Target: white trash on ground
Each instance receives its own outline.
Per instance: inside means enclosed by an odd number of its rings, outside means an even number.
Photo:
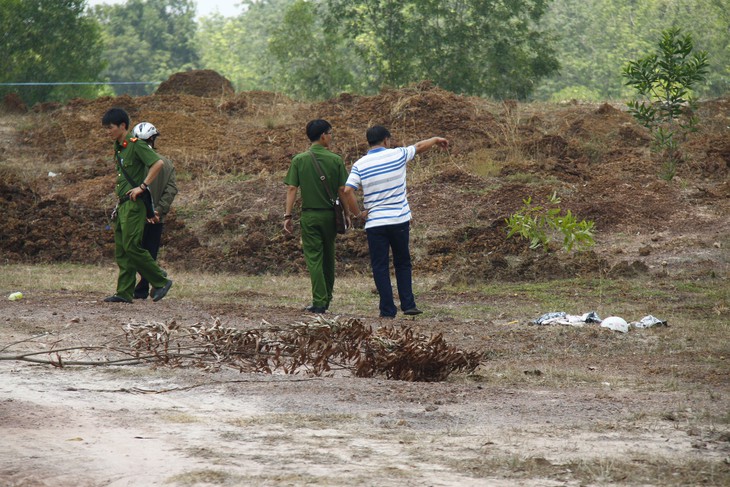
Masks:
[[[554,312],[546,313],[530,322],[535,325],[566,325],[570,326],[581,327],[587,324],[598,324],[602,327],[623,333],[627,333],[631,328],[642,329],[657,326],[668,326],[667,320],[662,320],[651,315],[647,315],[639,321],[635,322],[628,322],[623,318],[616,316],[611,316],[602,320],[595,311],[588,312],[581,315],[571,315],[565,312]]]
[[[631,326],[635,328],[649,328],[655,326],[668,326],[668,320],[661,320],[651,315],[647,315],[638,322],[632,322]]]
[[[575,326],[579,327],[589,323],[600,323],[601,319],[594,311],[579,315],[570,315],[564,312],[557,312],[547,313],[536,319],[532,323],[539,325],[552,325],[557,324]]]
[[[628,332],[630,326],[627,321],[620,317],[614,316],[603,319],[600,326],[606,328],[624,333]]]

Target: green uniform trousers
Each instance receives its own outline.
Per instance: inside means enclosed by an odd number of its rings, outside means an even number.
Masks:
[[[115,257],[119,268],[119,272],[116,295],[132,301],[134,288],[136,284],[136,274],[141,274],[154,288],[162,288],[167,283],[167,279],[155,260],[151,256],[149,252],[142,247],[142,240],[146,219],[146,210],[143,202],[139,199],[135,201],[126,201],[119,206],[115,230]]]
[[[312,293],[312,306],[328,308],[332,297],[335,278],[335,246],[336,230],[333,211],[319,211],[311,210],[301,212],[301,224],[302,246],[306,264],[310,274]]]

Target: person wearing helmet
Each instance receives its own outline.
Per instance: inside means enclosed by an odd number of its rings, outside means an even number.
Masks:
[[[142,238],[147,217],[147,209],[141,197],[163,169],[164,162],[150,146],[133,136],[130,130],[130,119],[126,111],[120,108],[111,108],[102,117],[102,126],[107,129],[109,136],[114,142],[114,161],[117,173],[116,191],[119,201],[117,208],[114,228],[115,236],[115,256],[119,269],[116,293],[103,301],[107,302],[132,303],[137,273],[141,274],[154,288],[151,294],[154,301],[158,301],[164,297],[172,286],[172,282],[160,268],[147,250],[142,247]]]
[[[177,193],[175,169],[171,161],[161,156],[163,163],[162,169],[149,187],[154,204],[155,212],[155,217],[148,219],[144,229],[142,241],[142,247],[148,251],[153,259],[157,260],[163,228],[163,222]],[[151,148],[155,150],[155,143],[160,133],[152,123],[142,121],[133,128],[133,136],[146,143]],[[133,299],[146,299],[149,295],[149,282],[142,275],[134,290]]]

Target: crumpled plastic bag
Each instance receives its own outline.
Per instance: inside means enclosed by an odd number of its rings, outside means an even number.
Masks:
[[[570,315],[564,312],[555,312],[547,313],[532,321],[533,324],[540,325],[553,325],[557,324],[575,326],[582,326],[587,323],[600,323],[601,319],[596,312],[592,311],[581,315]]]
[[[601,321],[601,325],[599,326],[624,333],[628,332],[630,327],[629,323],[621,317],[611,316]]]
[[[651,315],[647,315],[638,322],[632,322],[631,326],[635,328],[648,328],[656,326],[668,326],[668,321],[659,319]]]
[[[556,320],[564,318],[567,314],[564,312],[551,312],[547,313],[532,321],[533,324],[540,325],[544,325],[553,324]]]

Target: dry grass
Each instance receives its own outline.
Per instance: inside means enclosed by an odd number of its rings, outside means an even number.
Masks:
[[[590,460],[579,460],[554,464],[542,457],[533,457],[517,455],[489,455],[482,457],[454,461],[454,467],[480,478],[487,476],[495,476],[511,478],[516,484],[528,479],[547,478],[558,480],[578,479],[582,485],[648,485],[675,486],[698,485],[722,485],[727,478],[727,470],[716,463],[694,460],[674,461],[658,460],[637,455],[633,461],[626,461],[609,458]]]
[[[340,425],[360,421],[355,414],[333,414],[321,413],[319,414],[268,414],[264,416],[253,416],[235,419],[228,421],[232,425],[241,428],[254,428],[266,425],[277,425],[282,428],[289,429],[326,429],[331,428],[334,423]]]
[[[169,478],[165,483],[179,486],[213,485],[236,485],[238,477],[233,476],[222,470],[213,470],[207,469],[205,470],[195,470],[181,474],[176,475]]]
[[[416,290],[425,314],[409,324],[427,333],[443,333],[452,344],[484,352],[485,361],[471,374],[455,374],[439,385],[441,394],[429,396],[428,384],[407,386],[399,381],[340,382],[336,379],[296,381],[296,392],[281,399],[286,402],[296,396],[296,410],[281,404],[253,413],[242,411],[215,419],[194,409],[156,413],[156,419],[181,429],[217,424],[216,449],[202,450],[193,457],[210,459],[210,468],[192,469],[167,479],[170,485],[338,485],[343,465],[378,464],[347,477],[351,485],[392,485],[424,478],[424,471],[447,473],[464,484],[537,485],[727,485],[730,469],[723,460],[728,443],[728,371],[730,326],[727,314],[730,298],[726,281],[611,279],[573,279],[536,283],[490,283],[450,286],[435,276],[416,276]],[[246,296],[247,304],[232,313],[255,306],[275,316],[292,297],[309,294],[308,276],[245,276],[174,271],[176,286],[164,303],[215,309]],[[94,293],[113,286],[116,269],[112,266],[53,265],[40,266],[8,265],[0,267],[0,293],[22,290],[32,302],[34,292]],[[571,312],[595,310],[604,318],[612,311],[635,319],[648,312],[669,319],[670,327],[617,333],[596,327],[533,327],[526,323],[543,312],[561,309]],[[337,280],[337,300],[346,311],[372,316],[375,301],[369,276],[346,276]],[[164,368],[106,369],[102,373],[118,379],[169,378],[191,371]],[[304,464],[327,468],[327,474],[303,468],[276,469],[284,455]],[[676,458],[666,442],[675,443],[696,455]],[[282,393],[266,384],[259,389],[239,389],[240,394]],[[243,474],[241,469],[215,467],[232,464],[272,468]],[[501,398],[482,411],[483,389]],[[322,388],[335,390],[333,403],[319,402]],[[317,398],[297,403],[309,391]],[[3,306],[28,306],[6,301]],[[500,410],[502,400],[512,403]]]

